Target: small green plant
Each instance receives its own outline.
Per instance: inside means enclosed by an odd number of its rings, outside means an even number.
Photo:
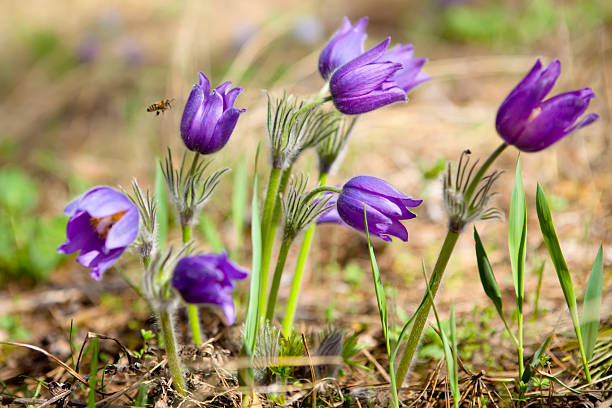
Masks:
[[[63,241],[66,223],[62,216],[48,219],[33,215],[39,201],[37,184],[23,171],[15,167],[8,166],[0,169],[0,270],[5,272],[0,276],[0,280],[11,279],[27,279],[38,281],[46,279],[49,273],[55,269],[62,259],[61,255],[57,253],[56,248]]]
[[[141,329],[140,331],[143,341],[143,346],[140,350],[136,350],[132,352],[139,358],[141,358],[150,357],[147,355],[148,351],[148,342],[153,339],[156,338],[156,334],[149,330],[147,330]]]

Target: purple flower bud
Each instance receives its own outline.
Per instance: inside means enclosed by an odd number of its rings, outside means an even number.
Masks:
[[[562,64],[557,60],[553,61],[549,66],[543,69],[539,58],[532,69],[504,100],[498,111],[496,121],[496,128],[499,135],[509,144],[513,145],[523,152],[534,152],[543,150],[573,131],[593,123],[599,116],[594,113],[586,115],[577,123],[578,118],[586,111],[591,99],[596,96],[590,88],[563,93],[545,100],[544,99],[552,88],[560,74]]]
[[[413,59],[412,45],[400,45],[390,50],[386,50],[391,40],[388,38],[381,43],[340,67],[333,74],[330,81],[330,90],[336,109],[345,114],[362,114],[392,103],[407,100],[406,93],[415,86],[429,79],[429,75],[419,72],[426,59]]]
[[[180,128],[182,138],[188,149],[205,154],[211,154],[221,149],[227,142],[236,125],[240,114],[247,110],[239,109],[233,106],[235,99],[241,92],[243,88],[236,88],[230,89],[231,82],[226,82],[217,87],[210,94],[210,83],[207,77],[200,72],[199,77],[200,83],[194,85],[185,107],[182,118]]]
[[[336,207],[325,213],[319,218],[318,223],[344,223],[360,231],[365,233],[364,210],[364,205],[367,215],[369,232],[374,235],[386,241],[391,241],[390,236],[395,236],[406,242],[408,238],[408,233],[406,229],[398,220],[415,218],[417,216],[406,208],[409,207],[418,207],[423,200],[416,200],[403,194],[385,180],[369,176],[357,176],[348,181],[343,187],[337,199]]]
[[[139,230],[139,215],[137,207],[124,195],[110,187],[103,186],[93,188],[67,205],[64,211],[70,218],[66,227],[67,241],[58,247],[58,253],[68,254],[80,251],[77,261],[86,267],[91,268],[90,273],[91,277],[97,280],[101,279],[102,273],[116,261],[127,247],[137,238]]]
[[[205,303],[217,305],[223,310],[229,326],[234,323],[236,313],[231,292],[235,287],[235,280],[244,279],[248,276],[248,272],[235,264],[228,257],[224,250],[221,254],[212,254],[191,256],[180,259],[175,267],[172,282],[173,287],[178,291],[186,302],[194,304]]]
[[[343,24],[337,32],[332,37],[321,53],[319,59],[319,71],[324,79],[328,80],[334,71],[341,66],[362,54],[364,50],[363,47],[367,35],[364,30],[368,22],[368,17],[361,18],[353,27],[348,17],[345,17]]]

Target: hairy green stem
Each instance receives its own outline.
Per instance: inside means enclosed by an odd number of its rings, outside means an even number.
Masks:
[[[291,333],[295,314],[297,307],[303,274],[306,264],[314,236],[316,225],[314,222],[306,231],[302,242],[295,270],[292,283],[282,327],[283,327],[283,333],[287,338]],[[328,174],[322,171],[319,176],[319,186],[322,186],[326,184]]]
[[[277,262],[273,278],[272,284],[268,298],[268,301],[265,318],[271,322],[274,317],[275,306],[276,302],[281,279],[289,250],[294,239],[285,237],[283,240],[279,253]]]
[[[519,375],[519,381],[522,379],[524,371],[524,365],[523,342],[524,335],[523,324],[523,315],[522,310],[519,310],[517,318],[518,343],[517,348],[518,355]]]
[[[431,300],[427,299],[426,293],[424,306],[418,313],[416,317],[411,330],[397,370],[397,386],[401,387],[408,371],[421,337],[431,306]],[[432,298],[436,298],[435,297],[446,267],[461,232],[454,231],[449,227],[448,231],[435,264],[430,283]],[[475,175],[464,194],[465,203],[469,202],[477,187],[491,165],[509,144],[502,142],[483,164]]]
[[[415,319],[397,370],[397,386],[401,387],[407,373],[416,350],[432,304],[430,298],[426,296],[425,303],[418,313]],[[459,236],[459,233],[449,229],[439,254],[430,279],[431,298],[435,297],[446,267]]]
[[[165,311],[159,313],[158,318],[160,323],[161,331],[168,361],[168,365],[173,381],[174,388],[181,395],[186,396],[187,390],[183,376],[181,367],[177,352],[177,349],[174,334],[171,312]]]
[[[200,323],[198,311],[197,306],[193,304],[187,304],[187,308],[190,330],[192,335],[192,339],[195,345],[201,345],[202,341]],[[192,233],[192,227],[189,225],[181,225],[182,233],[182,240],[184,244],[188,243],[191,239]]]
[[[261,281],[259,297],[260,299],[258,314],[259,318],[263,316],[266,309],[267,289],[269,274],[269,269],[272,251],[272,247],[267,245],[267,237],[268,231],[271,227],[271,223],[275,201],[281,177],[281,169],[272,167],[270,172],[262,217],[261,229],[262,235],[262,249],[261,272]]]

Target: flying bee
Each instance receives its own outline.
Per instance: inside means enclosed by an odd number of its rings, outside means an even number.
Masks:
[[[147,112],[156,112],[156,115],[160,115],[159,114],[164,112],[172,107],[171,104],[174,100],[175,99],[169,100],[171,99],[162,99],[162,100],[153,104],[152,104],[148,107],[147,108]]]

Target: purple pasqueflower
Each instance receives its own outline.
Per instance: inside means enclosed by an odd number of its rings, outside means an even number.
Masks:
[[[390,41],[389,37],[376,46],[338,68],[333,74],[330,80],[330,91],[334,104],[339,111],[345,114],[362,114],[395,102],[407,100],[407,91],[422,82],[428,80],[429,76],[420,73],[420,69],[426,60],[412,58],[411,45],[399,46],[387,51]]]
[[[103,272],[111,266],[121,255],[126,248],[137,238],[139,231],[139,215],[137,207],[123,194],[109,187],[103,186],[93,188],[67,205],[64,211],[70,218],[67,224],[66,233],[67,241],[58,247],[58,253],[68,254],[80,251],[77,261],[86,267],[91,268],[90,274],[93,279],[100,280]]]
[[[317,223],[331,223],[346,224],[360,231],[365,233],[364,206],[367,214],[369,233],[387,241],[391,241],[390,236],[394,236],[404,241],[408,240],[408,232],[399,220],[416,218],[415,214],[408,210],[408,207],[418,207],[423,200],[415,200],[402,193],[385,180],[370,176],[357,176],[348,181],[343,187],[337,198],[335,207],[320,216]]]
[[[221,254],[210,254],[185,257],[179,260],[174,270],[172,281],[172,285],[181,295],[187,303],[196,304],[204,303],[217,305],[222,309],[229,325],[234,323],[236,313],[231,292],[235,287],[235,280],[244,279],[248,276],[248,272],[234,263],[228,257],[224,250]]]
[[[318,67],[320,73],[325,80],[328,80],[335,70],[341,66],[362,54],[364,50],[364,43],[367,36],[364,30],[368,22],[368,17],[363,17],[353,26],[347,16],[345,17],[342,25],[338,31],[336,31],[322,51],[319,58]]]
[[[555,60],[547,67],[543,69],[539,58],[532,69],[511,92],[502,103],[498,111],[496,119],[496,128],[498,133],[506,142],[525,152],[534,152],[542,150],[574,131],[590,124],[600,117],[594,113],[587,114],[577,123],[578,118],[584,113],[595,94],[590,88],[586,88],[560,94],[545,100],[544,99],[552,88],[560,74],[561,66],[559,61]]]
[[[188,149],[204,154],[211,154],[221,149],[227,142],[236,125],[240,114],[247,110],[239,109],[233,106],[237,96],[242,92],[242,88],[230,88],[231,82],[225,82],[210,92],[210,83],[207,77],[200,71],[199,76],[199,84],[195,84],[186,103],[181,122],[180,129],[182,138]]]

